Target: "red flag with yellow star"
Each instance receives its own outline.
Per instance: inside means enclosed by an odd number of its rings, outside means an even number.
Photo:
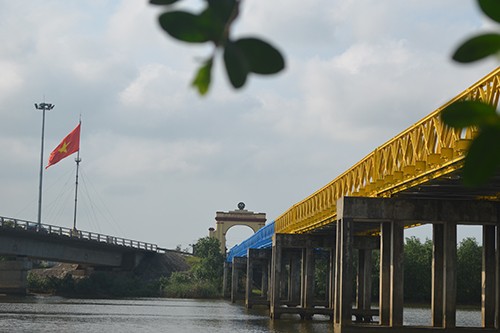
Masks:
[[[51,152],[47,166],[44,168],[47,168],[52,165],[55,164],[64,158],[78,151],[79,150],[80,136],[80,129],[81,123],[79,123],[75,129],[67,135],[55,149]]]

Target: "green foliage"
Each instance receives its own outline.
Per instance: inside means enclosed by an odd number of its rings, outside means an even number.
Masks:
[[[175,272],[168,278],[163,279],[160,283],[165,296],[170,297],[195,298],[210,298],[219,297],[222,283],[224,256],[220,252],[220,242],[216,238],[205,237],[200,239],[193,246],[193,253],[195,257],[190,258],[188,262],[191,266],[190,270],[186,272]]]
[[[191,270],[196,280],[210,282],[221,288],[222,284],[223,269],[224,257],[222,253],[220,253],[220,242],[216,238],[206,237],[198,240],[198,241],[193,247],[193,251],[194,255],[200,257],[200,261],[193,266]]]
[[[186,43],[212,43],[215,51],[207,58],[196,72],[192,85],[197,88],[200,95],[204,95],[208,92],[211,81],[211,73],[215,56],[218,49],[222,50],[225,67],[231,85],[235,88],[241,88],[245,84],[248,74],[252,73],[264,75],[276,74],[285,68],[285,63],[282,55],[273,45],[256,38],[247,38],[235,39],[230,36],[231,27],[238,15],[241,0],[206,0],[206,6],[200,13],[194,13],[178,10],[168,10],[159,16],[159,23],[162,29],[173,38]],[[161,5],[170,9],[172,4],[179,2],[181,0],[150,0],[150,4]]]
[[[330,260],[329,252],[325,251],[321,251],[316,260],[315,265],[315,276],[314,280],[315,286],[314,285],[315,296],[319,299],[326,299],[327,285],[329,281],[329,258]]]
[[[404,298],[405,302],[423,303],[429,303],[431,298],[432,268],[432,241],[427,239],[423,242],[419,239],[415,237],[410,237],[405,239],[404,252]],[[480,303],[481,291],[482,249],[474,238],[466,238],[459,243],[457,250],[457,301],[461,304],[476,304]],[[372,251],[372,258],[373,267],[372,272],[372,300],[377,301],[379,294],[379,266],[380,255],[379,251]]]
[[[468,149],[463,170],[463,180],[466,185],[473,186],[484,184],[489,179],[500,169],[500,117],[495,108],[485,103],[477,101],[459,101],[452,104],[442,112],[442,121],[449,126],[459,129],[466,127],[474,127],[478,129],[478,134]],[[500,33],[485,33],[471,38],[462,43],[453,54],[452,59],[461,63],[470,63],[492,56],[498,56],[500,52]],[[485,15],[500,24],[500,0],[478,0],[479,6]]]
[[[95,272],[88,277],[80,278],[75,278],[70,274],[65,275],[62,279],[52,276],[44,277],[30,272],[28,275],[28,289],[32,292],[49,293],[66,296],[87,297],[148,297],[159,296],[160,287],[159,282],[147,283],[132,275],[126,274],[116,274],[112,272]]]
[[[482,263],[482,247],[479,246],[475,238],[466,238],[461,241],[457,250],[457,302],[464,304],[479,304],[481,301],[481,285]]]
[[[414,237],[406,238],[404,249],[404,296],[406,300],[410,300],[414,302],[425,302],[430,301],[431,289],[431,278],[432,256],[432,240],[426,240],[423,244],[418,238]]]
[[[452,104],[443,111],[441,116],[444,123],[452,127],[460,129],[466,127],[472,126],[478,128],[478,133],[468,149],[463,168],[463,180],[465,184],[471,186],[483,184],[495,174],[500,167],[500,116],[493,106],[477,101],[460,101]]]
[[[498,2],[498,0],[479,0],[478,3],[482,11],[490,18],[495,21],[500,23],[500,6]]]
[[[181,298],[215,298],[219,296],[218,287],[214,284],[202,280],[198,280],[194,277],[192,272],[174,272],[168,279],[164,279],[160,282],[163,293],[166,297]]]
[[[495,33],[489,33],[474,37],[468,40],[461,45],[455,52],[452,57],[455,61],[463,63],[467,63],[477,61],[485,58],[491,55],[497,54],[500,50],[500,35]]]
[[[213,64],[213,59],[211,58],[206,61],[204,65],[203,65],[199,68],[194,80],[193,79],[192,85],[197,88],[200,94],[203,95],[207,93],[210,85],[211,79],[211,72]]]

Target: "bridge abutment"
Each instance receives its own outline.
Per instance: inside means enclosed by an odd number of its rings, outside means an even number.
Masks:
[[[19,257],[14,260],[0,261],[0,293],[13,294],[26,294],[27,290],[27,276],[29,271],[32,267],[32,261],[24,257]]]

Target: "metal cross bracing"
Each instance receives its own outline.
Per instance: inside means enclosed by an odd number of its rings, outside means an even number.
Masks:
[[[441,111],[453,102],[460,100],[479,100],[497,106],[500,92],[500,66],[463,92],[418,122],[376,149],[356,164],[322,188],[290,208],[275,220],[275,233],[305,233],[324,227],[336,220],[336,202],[343,196],[383,197],[406,196],[440,197],[447,198],[453,197],[482,198],[500,200],[500,174],[492,179],[490,183],[478,189],[472,190],[463,188],[460,183],[460,171],[463,165],[466,149],[477,132],[474,128],[465,128],[461,130],[452,129],[440,121]]]

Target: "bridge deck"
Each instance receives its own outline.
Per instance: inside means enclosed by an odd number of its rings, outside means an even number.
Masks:
[[[69,228],[45,224],[41,224],[40,226],[35,222],[12,218],[0,216],[0,230],[21,232],[25,232],[27,236],[35,234],[38,236],[58,236],[70,239],[84,241],[90,241],[102,244],[112,245],[124,247],[133,250],[137,250],[149,252],[163,252],[163,249],[160,248],[155,244],[128,239],[107,235],[80,230],[74,230]]]

